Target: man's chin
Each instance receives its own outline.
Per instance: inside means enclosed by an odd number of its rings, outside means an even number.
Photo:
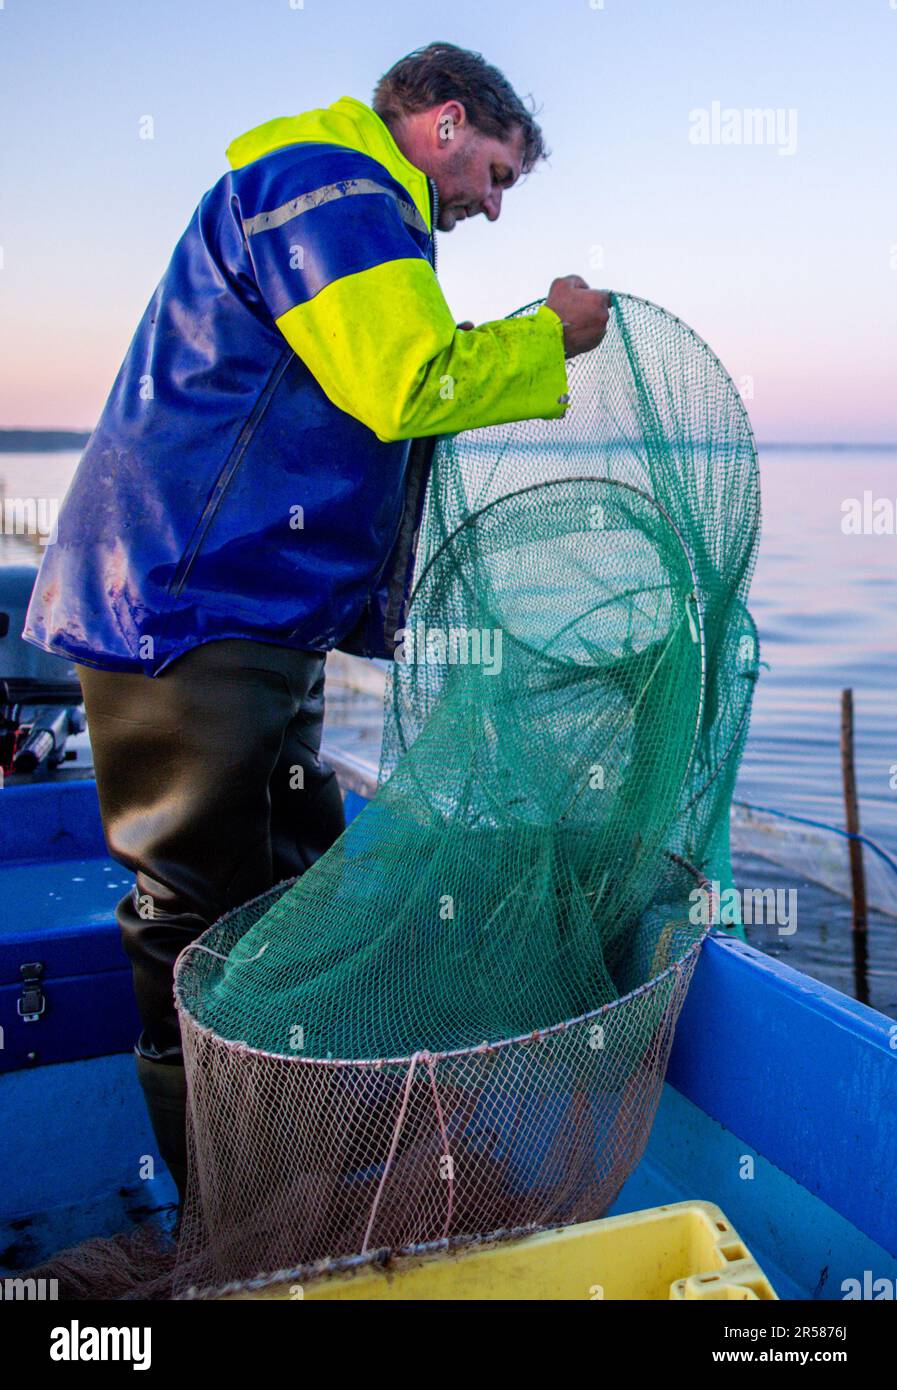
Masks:
[[[444,233],[453,230],[458,220],[456,214],[450,210],[442,210],[437,221],[437,229]]]

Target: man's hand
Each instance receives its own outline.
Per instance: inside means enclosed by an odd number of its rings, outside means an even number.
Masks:
[[[608,293],[589,288],[586,282],[576,274],[554,279],[545,302],[560,318],[563,325],[565,354],[569,358],[591,350],[599,345],[605,334],[609,317],[610,297]]]

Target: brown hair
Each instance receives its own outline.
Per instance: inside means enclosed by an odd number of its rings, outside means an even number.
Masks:
[[[498,138],[507,137],[516,127],[521,130],[523,141],[523,173],[529,172],[538,160],[548,156],[541,130],[531,110],[518,96],[502,73],[479,54],[445,42],[433,42],[414,51],[400,60],[379,80],[373,95],[373,109],[389,128],[399,124],[403,115],[423,111],[452,100],[462,102],[472,126],[483,134]]]

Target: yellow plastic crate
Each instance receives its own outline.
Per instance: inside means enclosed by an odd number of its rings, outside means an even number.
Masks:
[[[328,1272],[301,1284],[290,1280],[228,1295],[233,1298],[360,1300],[606,1300],[774,1299],[778,1296],[720,1209],[709,1202],[689,1201],[511,1239],[472,1243],[450,1250],[397,1256],[386,1266],[364,1262],[351,1269]]]

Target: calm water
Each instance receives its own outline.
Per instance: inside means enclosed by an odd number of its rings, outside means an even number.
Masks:
[[[839,752],[840,690],[847,685],[854,689],[857,765],[863,829],[897,855],[897,535],[845,535],[842,529],[842,503],[849,497],[887,498],[897,512],[897,450],[827,449],[796,450],[768,448],[761,451],[764,520],[762,541],[751,601],[766,664],[756,692],[751,730],[738,788],[741,798],[843,825]],[[852,959],[848,914],[820,911],[817,922],[808,923],[805,910],[800,931],[786,942],[757,941],[795,964],[852,992]],[[61,497],[78,459],[76,454],[0,455],[0,494],[9,497]],[[882,922],[871,932],[869,944],[870,1002],[897,1014],[897,922]],[[0,562],[37,560],[43,548],[34,542],[4,535],[0,540]],[[335,717],[352,720],[344,706]]]
[[[748,745],[738,789],[741,797],[843,824],[839,753],[840,690],[848,685],[854,689],[857,769],[864,829],[897,854],[897,791],[889,786],[897,757],[897,535],[844,535],[841,502],[869,491],[897,508],[897,451],[801,451],[769,450],[761,454],[764,518],[760,554],[750,602],[760,633],[762,658],[769,663],[757,687]]]

